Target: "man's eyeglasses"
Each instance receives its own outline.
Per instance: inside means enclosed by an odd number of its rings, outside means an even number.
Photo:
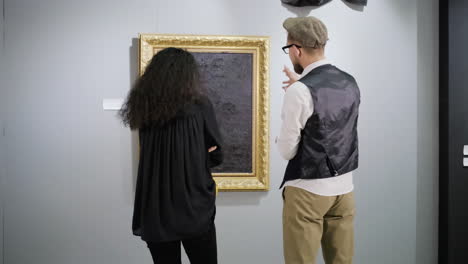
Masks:
[[[289,48],[292,48],[290,47],[295,46],[297,48],[301,48],[303,47],[296,44],[292,44],[282,47],[282,49],[286,55],[287,54],[289,53]]]

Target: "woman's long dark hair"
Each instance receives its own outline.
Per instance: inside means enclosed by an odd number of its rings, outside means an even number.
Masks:
[[[124,124],[132,129],[140,129],[155,124],[161,125],[175,117],[177,113],[196,100],[200,96],[199,85],[199,73],[197,64],[192,54],[184,50],[176,48],[166,48],[155,55],[147,67],[144,73],[136,82],[134,86],[129,93],[125,103],[119,113],[122,119]]]

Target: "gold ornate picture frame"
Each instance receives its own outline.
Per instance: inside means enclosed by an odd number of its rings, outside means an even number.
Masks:
[[[152,58],[158,51],[168,47],[173,47],[186,49],[194,55],[198,62],[204,85],[208,87],[208,95],[214,103],[227,148],[225,148],[225,166],[214,170],[213,176],[220,191],[265,191],[269,189],[269,51],[270,37],[252,36],[208,36],[192,35],[140,34],[140,53],[139,66],[141,75]]]

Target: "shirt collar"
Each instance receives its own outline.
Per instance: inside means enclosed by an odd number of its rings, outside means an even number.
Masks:
[[[330,64],[327,59],[323,59],[318,61],[317,61],[311,64],[304,68],[303,72],[300,76],[300,78],[304,77],[306,75],[316,68],[325,65]]]

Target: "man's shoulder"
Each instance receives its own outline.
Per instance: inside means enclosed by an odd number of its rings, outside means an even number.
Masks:
[[[345,81],[356,82],[354,77],[350,74],[334,65],[330,64],[326,64],[318,67],[302,78],[300,79],[308,86],[314,85],[320,83],[327,80],[332,81]]]
[[[286,89],[286,95],[291,96],[302,96],[306,94],[309,94],[310,92],[306,84],[305,84],[299,80],[298,80]]]

